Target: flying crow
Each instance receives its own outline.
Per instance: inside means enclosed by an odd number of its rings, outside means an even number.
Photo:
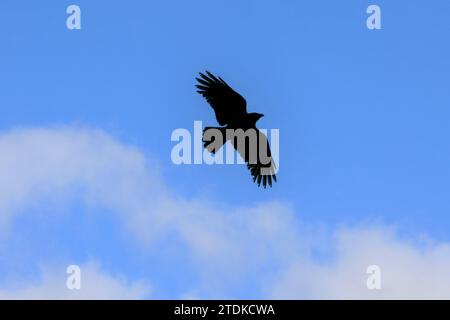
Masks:
[[[206,127],[203,132],[204,147],[209,151],[215,153],[228,139],[247,164],[254,181],[260,186],[262,184],[266,189],[266,185],[272,186],[272,180],[276,182],[275,165],[271,155],[269,144],[266,136],[256,128],[256,122],[264,115],[259,113],[247,113],[246,104],[246,100],[238,93],[233,90],[222,78],[215,76],[206,70],[206,74],[200,73],[200,78],[196,78],[198,91],[207,101],[214,110],[217,121],[221,127]],[[219,141],[205,139],[205,136],[210,129],[219,130],[222,134],[223,140]],[[238,138],[239,132],[241,135],[244,131],[243,140]],[[233,135],[227,135],[230,131],[236,133]]]

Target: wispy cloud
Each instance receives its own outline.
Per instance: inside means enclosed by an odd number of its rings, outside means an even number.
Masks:
[[[314,227],[302,224],[295,212],[287,203],[269,202],[254,206],[225,208],[203,199],[190,199],[172,194],[158,172],[157,166],[139,149],[124,144],[100,130],[70,127],[42,129],[26,128],[14,130],[0,134],[0,231],[14,231],[12,223],[19,214],[26,215],[31,207],[45,208],[49,199],[70,203],[73,199],[73,193],[77,194],[76,200],[110,213],[120,220],[124,230],[133,236],[137,246],[143,246],[149,253],[161,250],[164,242],[154,240],[171,239],[180,246],[172,254],[183,255],[196,272],[195,283],[174,293],[173,297],[193,296],[203,298],[264,297],[313,298],[384,298],[433,297],[450,298],[450,277],[444,273],[450,266],[450,251],[447,243],[422,247],[397,237],[394,231],[386,227],[351,229],[334,231],[334,245],[328,249],[328,259],[318,260],[312,253],[321,236],[313,231]],[[41,284],[25,285],[12,291],[4,289],[0,292],[5,297],[50,297],[60,290],[61,283],[50,275],[51,271],[43,270]],[[130,286],[126,280],[117,281],[95,266],[88,265],[87,269],[93,281],[105,281],[104,287],[115,293],[112,298],[128,291],[132,297],[141,297],[144,291],[140,284]],[[380,265],[382,272],[382,290],[371,291],[366,288],[366,267],[371,264]],[[102,295],[94,290],[91,297]],[[70,298],[65,291],[59,296]],[[178,272],[183,272],[184,266],[180,266]]]
[[[130,283],[122,276],[113,276],[103,271],[96,262],[91,261],[80,266],[82,278],[81,286],[79,290],[69,290],[66,285],[67,274],[64,272],[65,268],[61,266],[50,266],[46,265],[40,268],[40,273],[39,278],[30,282],[20,281],[7,289],[0,289],[0,299],[26,299],[30,300],[37,299],[105,299],[111,300],[122,299],[141,299],[149,297],[149,288],[147,283],[137,282]]]
[[[271,296],[280,298],[331,299],[450,299],[450,276],[448,272],[450,265],[450,243],[420,243],[408,241],[399,237],[393,228],[378,226],[361,228],[343,229],[335,232],[334,237],[335,241],[331,253],[335,257],[326,263],[320,263],[312,259],[300,259],[292,264],[283,272],[271,291]],[[366,285],[368,275],[366,271],[369,265],[377,265],[381,272],[381,290],[369,290]]]

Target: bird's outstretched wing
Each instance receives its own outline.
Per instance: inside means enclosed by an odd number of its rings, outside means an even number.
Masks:
[[[217,121],[222,126],[226,125],[233,121],[233,120],[241,118],[246,115],[246,101],[240,94],[236,92],[223,80],[219,77],[214,76],[210,72],[206,71],[206,75],[200,72],[200,78],[196,78],[199,84],[195,86],[200,90],[196,91],[201,94],[214,109]]]
[[[277,182],[276,173],[276,166],[273,158],[271,154],[270,146],[266,135],[256,129],[256,133],[257,137],[256,141],[246,140],[244,144],[239,144],[236,139],[231,140],[232,144],[242,158],[247,164],[247,168],[249,169],[254,181],[260,186],[262,184],[265,189],[267,184],[272,188],[272,181]],[[254,143],[257,145],[252,147],[248,143]]]

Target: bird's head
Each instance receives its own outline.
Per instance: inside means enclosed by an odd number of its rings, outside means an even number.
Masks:
[[[258,113],[250,113],[249,115],[251,120],[253,121],[251,122],[254,122],[255,125],[257,121],[265,115]]]

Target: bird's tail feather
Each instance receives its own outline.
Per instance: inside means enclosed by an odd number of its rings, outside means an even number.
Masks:
[[[203,131],[203,143],[205,149],[213,154],[222,147],[225,142],[226,132],[226,128],[216,127],[205,127]],[[220,137],[216,134],[219,132],[221,133],[221,137]],[[216,129],[213,131],[214,130],[209,131],[211,129]],[[219,131],[214,131],[217,130]],[[205,136],[206,133],[206,138]]]

